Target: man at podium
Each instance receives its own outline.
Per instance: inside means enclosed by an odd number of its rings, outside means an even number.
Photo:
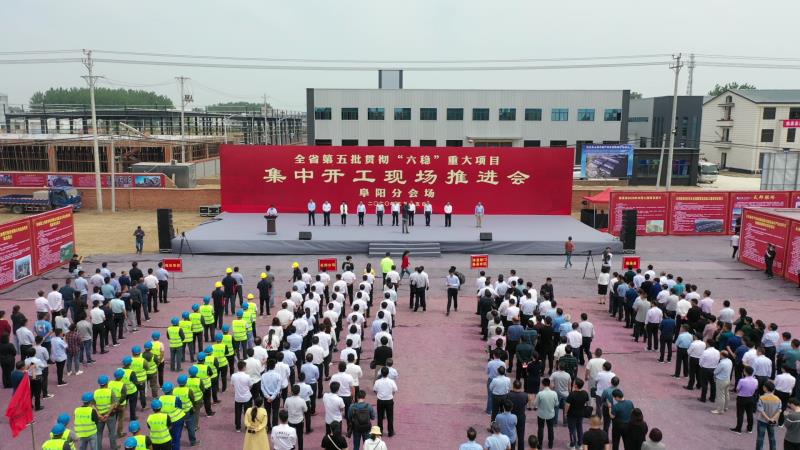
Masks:
[[[278,215],[278,210],[272,204],[268,209],[266,215],[264,216],[267,222],[267,235],[276,235],[276,219]]]
[[[274,205],[271,205],[268,209],[265,217],[276,217],[278,216],[278,212]]]

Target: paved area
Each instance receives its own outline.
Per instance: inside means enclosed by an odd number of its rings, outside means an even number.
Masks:
[[[424,264],[433,280],[427,313],[411,313],[406,306],[408,295],[405,285],[399,295],[395,366],[400,373],[396,415],[397,436],[387,439],[390,449],[454,449],[464,438],[467,426],[478,428],[482,443],[489,418],[482,412],[485,402],[484,343],[480,342],[473,298],[463,296],[459,313],[444,317],[445,298],[442,277],[448,266],[467,267],[468,255],[450,255],[434,259],[413,259],[411,264]],[[553,276],[559,305],[572,314],[588,312],[599,333],[594,345],[603,348],[621,380],[627,397],[643,410],[648,426],[662,429],[668,449],[753,449],[756,435],[736,435],[728,431],[736,419],[732,411],[721,417],[709,414],[710,406],[696,401],[696,393],[683,390],[680,381],[669,377],[674,367],[656,363],[656,354],[645,352],[642,344],[632,343],[628,332],[606,316],[596,301],[596,287],[591,265],[587,279],[582,278],[585,260],[576,256],[574,268],[564,271],[559,257],[491,256],[489,273],[496,275],[514,268],[525,278],[539,284],[548,276]],[[800,290],[781,280],[766,280],[759,272],[731,260],[727,240],[722,237],[652,237],[637,241],[644,264],[654,264],[657,270],[668,270],[712,291],[719,310],[722,299],[732,299],[734,307],[745,306],[757,318],[778,323],[781,328],[800,334]],[[68,378],[69,386],[56,388],[51,374],[51,391],[56,397],[44,401],[45,410],[37,414],[36,437],[40,445],[58,413],[75,408],[80,393],[96,387],[95,380],[100,373],[110,374],[132,345],[144,342],[153,329],[163,330],[169,318],[199,301],[224,268],[238,263],[246,277],[246,286],[251,288],[266,263],[278,269],[279,290],[288,286],[289,268],[293,258],[273,256],[255,257],[198,256],[185,259],[186,272],[172,282],[172,301],[140,332],[129,337],[81,376]],[[202,419],[199,435],[204,449],[216,446],[240,447],[243,437],[232,430],[232,392],[224,393],[215,417]],[[29,318],[33,316],[32,294],[49,286],[53,279],[36,281],[0,296],[0,309],[10,311],[12,305],[20,302]],[[30,434],[26,431],[17,439],[0,443],[2,450],[31,449]],[[132,256],[95,257],[87,266],[107,260],[112,268],[128,268]],[[322,416],[312,418],[315,432],[306,438],[307,448],[318,448],[322,435]],[[555,448],[566,448],[568,434],[566,428],[557,427]],[[140,266],[152,265],[160,256],[152,253],[140,259]],[[8,404],[10,390],[0,390],[0,405]],[[0,436],[8,436],[6,418],[0,418]],[[316,258],[303,256],[298,262],[314,267]],[[354,256],[358,270],[367,262],[366,256]],[[526,434],[535,428],[535,417],[528,416]],[[464,270],[470,287],[476,273]],[[371,355],[372,346],[365,343],[365,355]],[[361,385],[372,390],[368,380]],[[167,372],[167,380],[177,376]],[[50,278],[60,278],[56,271]],[[267,326],[263,318],[258,325]]]

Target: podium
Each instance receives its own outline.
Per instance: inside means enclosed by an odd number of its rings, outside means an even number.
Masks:
[[[267,224],[267,235],[275,235],[277,234],[276,229],[276,222],[277,216],[264,216],[266,220]]]

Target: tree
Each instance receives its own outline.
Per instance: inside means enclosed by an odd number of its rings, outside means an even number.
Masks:
[[[256,112],[260,113],[264,106],[264,102],[255,102],[238,101],[234,102],[227,102],[210,105],[205,109],[209,112],[226,113],[231,113]],[[267,109],[271,108],[271,104],[267,103]]]
[[[717,96],[723,93],[728,90],[738,89],[742,90],[753,89],[757,89],[755,85],[747,83],[730,82],[723,85],[715,84],[715,87],[710,91],[709,91],[708,95],[713,96]]]
[[[643,95],[639,92],[635,91],[631,91],[630,94],[630,99],[639,99],[643,98]]]
[[[112,106],[129,106],[169,108],[173,108],[173,103],[168,97],[149,91],[118,88],[114,89],[99,87],[95,89],[95,101],[97,105]],[[91,103],[89,89],[76,87],[66,88],[51,88],[44,92],[39,91],[33,94],[29,102],[32,108],[39,107],[44,104],[75,105],[83,105],[87,106]]]

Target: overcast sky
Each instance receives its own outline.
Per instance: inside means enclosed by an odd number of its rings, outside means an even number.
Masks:
[[[496,59],[600,56],[682,52],[787,57],[800,56],[786,51],[795,43],[800,2],[787,0],[760,6],[750,0],[674,0],[659,2],[637,0],[485,1],[461,0],[292,0],[288,1],[200,0],[35,1],[5,0],[3,7],[3,30],[0,51],[68,49],[75,48],[258,57],[377,59]],[[177,74],[193,78],[188,86],[198,105],[267,94],[276,107],[305,110],[305,87],[377,88],[376,72],[287,71],[134,66],[97,63],[96,74],[131,84],[169,83]],[[451,72],[405,72],[405,88],[632,89],[649,96],[671,94],[673,79],[667,66],[570,70]],[[26,103],[33,92],[53,86],[83,86],[84,67],[77,64],[0,66],[0,92],[8,93],[11,104]],[[762,88],[800,88],[799,70],[740,69],[699,67],[695,71],[694,94],[705,94],[716,82],[748,81]],[[150,88],[179,102],[176,83]],[[685,92],[685,71],[681,78],[680,93]]]

